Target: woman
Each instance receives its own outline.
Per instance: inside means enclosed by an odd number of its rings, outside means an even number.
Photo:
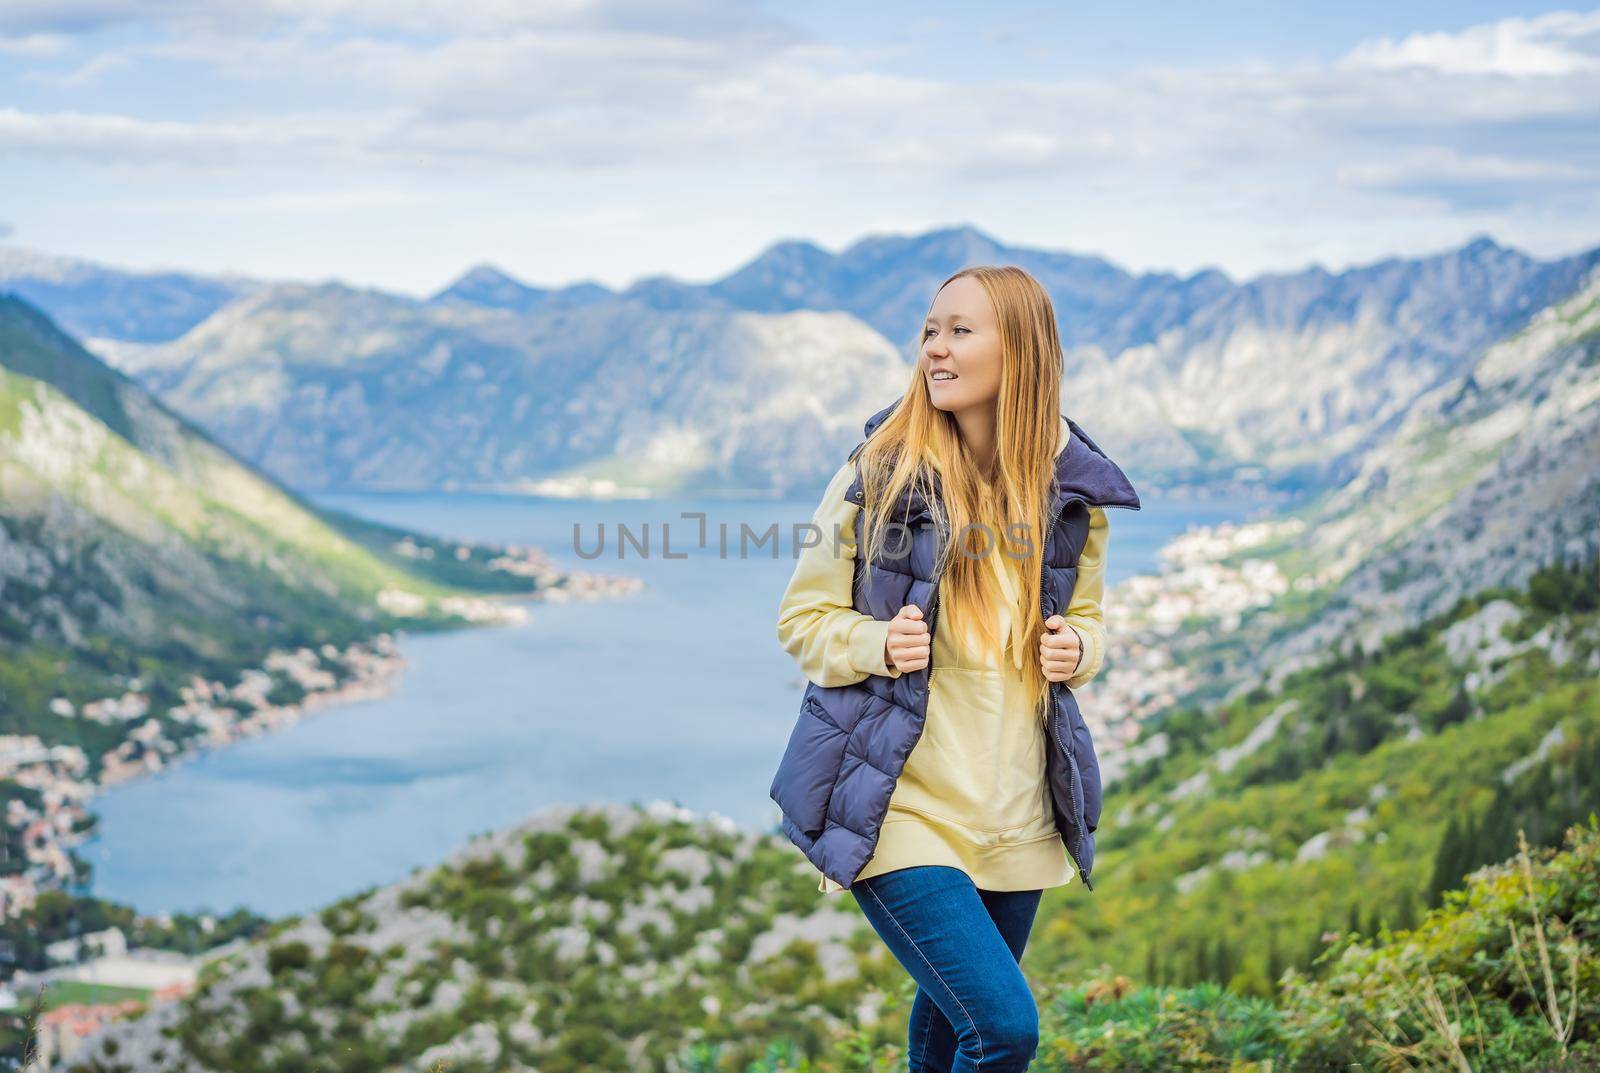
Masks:
[[[881,938],[918,984],[907,1031],[910,1070],[1026,1070],[1037,1046],[1037,1010],[1019,964],[1043,889],[1088,876],[1101,806],[1092,741],[1069,691],[1094,677],[1104,661],[1102,609],[1108,505],[1139,508],[1138,496],[1118,467],[1059,411],[1061,352],[1050,298],[1034,278],[1020,268],[984,266],[960,270],[940,285],[924,325],[917,373],[905,396],[867,421],[867,437],[830,481],[813,521],[821,538],[802,549],[779,611],[777,637],[810,679],[800,717],[772,786],[786,833],[821,870],[820,891],[849,890]]]

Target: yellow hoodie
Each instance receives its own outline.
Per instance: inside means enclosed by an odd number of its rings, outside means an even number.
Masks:
[[[1046,775],[1046,727],[1023,697],[1022,658],[1038,659],[1036,646],[1021,654],[1007,641],[1008,661],[1000,665],[971,638],[958,638],[941,629],[933,639],[934,688],[930,691],[923,733],[907,759],[890,800],[875,850],[856,879],[913,865],[942,864],[961,868],[981,890],[1041,889],[1069,883],[1076,873],[1054,823]],[[812,519],[827,538],[801,551],[779,607],[777,638],[809,680],[826,687],[860,682],[870,674],[900,676],[886,660],[887,623],[856,612],[852,597],[856,505],[843,496],[854,477],[854,462],[846,462],[833,476]],[[1101,508],[1093,506],[1073,596],[1064,618],[1079,634],[1083,653],[1068,686],[1076,689],[1095,677],[1103,663],[1105,637],[1102,610],[1108,520]],[[1008,636],[1011,598],[1018,580],[1016,563],[1004,554],[988,554],[1006,598],[999,612],[999,637]],[[818,891],[835,893],[848,889],[822,875]],[[1057,453],[1066,446],[1070,430],[1062,418]],[[837,556],[831,537],[840,534]]]

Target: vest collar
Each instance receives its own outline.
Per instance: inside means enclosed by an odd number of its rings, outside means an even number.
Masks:
[[[1072,419],[1063,414],[1061,418],[1067,430],[1066,443],[1057,451],[1055,471],[1057,487],[1055,507],[1059,510],[1069,498],[1081,498],[1094,507],[1118,506],[1136,510],[1142,508],[1138,493],[1120,467],[1105,454]],[[869,437],[896,408],[899,399],[868,417],[863,427],[865,436]]]

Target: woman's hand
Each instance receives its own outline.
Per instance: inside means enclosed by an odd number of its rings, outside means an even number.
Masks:
[[[930,644],[927,625],[922,620],[922,610],[915,605],[905,605],[889,623],[886,642],[886,662],[903,673],[918,670],[927,666],[929,660]]]
[[[1040,658],[1044,676],[1050,682],[1064,682],[1077,672],[1082,656],[1082,643],[1076,629],[1068,625],[1061,614],[1055,614],[1044,622],[1048,632],[1040,635]]]

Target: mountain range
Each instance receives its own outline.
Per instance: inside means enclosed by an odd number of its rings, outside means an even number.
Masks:
[[[783,493],[820,486],[858,436],[861,419],[903,391],[912,374],[916,329],[938,283],[964,264],[1013,263],[1029,269],[1051,293],[1066,354],[1062,405],[1147,488],[1227,491],[1263,485],[1315,491],[1343,484],[1421,396],[1462,375],[1489,345],[1519,330],[1539,310],[1574,293],[1600,258],[1600,248],[1544,262],[1483,237],[1434,256],[1389,259],[1332,273],[1320,267],[1235,281],[1219,271],[1134,274],[1094,256],[1010,246],[965,225],[912,236],[867,236],[835,254],[807,242],[779,242],[727,276],[702,284],[649,276],[618,292],[593,283],[538,289],[482,264],[427,299],[336,283],[240,283],[205,316],[165,339],[152,338],[159,316],[125,317],[139,332],[96,321],[88,345],[267,472],[299,488],[488,489],[605,494],[608,490]],[[40,279],[21,272],[0,256],[0,285],[39,295]],[[90,292],[57,286],[39,302],[71,314]],[[120,286],[131,295],[142,277],[126,276]]]

